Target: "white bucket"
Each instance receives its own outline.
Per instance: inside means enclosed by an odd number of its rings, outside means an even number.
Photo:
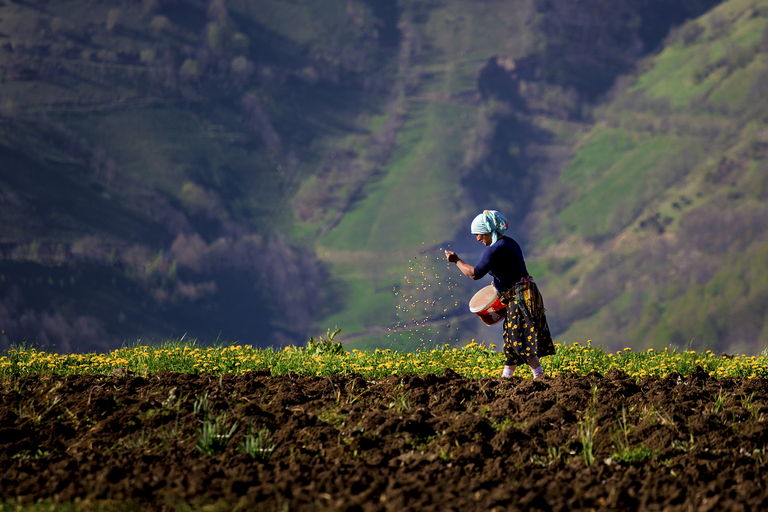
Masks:
[[[470,311],[476,314],[488,325],[494,325],[503,319],[506,313],[506,306],[501,302],[500,297],[493,285],[488,285],[476,293],[469,302],[469,307]]]

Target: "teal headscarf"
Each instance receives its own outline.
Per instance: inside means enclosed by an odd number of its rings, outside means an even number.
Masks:
[[[483,234],[492,233],[492,244],[496,243],[499,237],[507,230],[509,225],[505,217],[502,216],[498,211],[492,210],[485,210],[484,212],[476,216],[472,222],[471,227],[471,234]]]

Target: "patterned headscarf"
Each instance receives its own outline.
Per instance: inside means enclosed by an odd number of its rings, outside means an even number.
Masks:
[[[498,211],[492,210],[485,210],[484,212],[476,216],[472,222],[471,227],[471,234],[483,234],[492,233],[492,244],[496,243],[499,237],[507,230],[509,225],[505,217],[502,216]]]

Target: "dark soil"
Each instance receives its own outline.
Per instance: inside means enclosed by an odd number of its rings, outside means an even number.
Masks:
[[[634,380],[612,369],[605,377],[564,375],[536,382],[522,379],[466,379],[447,369],[445,375],[395,376],[376,382],[354,375],[325,377],[273,376],[260,372],[222,376],[161,373],[145,376],[35,376],[2,383],[0,395],[0,502],[69,501],[86,498],[103,505],[133,504],[142,509],[177,510],[181,503],[195,507],[213,503],[265,510],[465,511],[470,510],[746,510],[762,508],[767,501],[768,383],[765,379],[712,379],[698,368],[693,374]],[[225,414],[240,421],[223,452],[203,456],[196,447],[203,420]],[[268,427],[276,448],[266,463],[243,452],[241,447],[250,423],[252,432]],[[594,461],[587,466],[582,432],[589,430],[590,418],[595,418]],[[212,407],[207,414],[200,405],[205,392]]]

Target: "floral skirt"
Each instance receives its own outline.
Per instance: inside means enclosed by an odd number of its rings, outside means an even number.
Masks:
[[[531,278],[525,278],[500,294],[502,302],[507,305],[506,313],[503,325],[504,351],[506,358],[506,365],[526,364],[529,358],[535,356],[541,357],[555,354],[555,349],[547,321],[542,297],[536,284]]]

